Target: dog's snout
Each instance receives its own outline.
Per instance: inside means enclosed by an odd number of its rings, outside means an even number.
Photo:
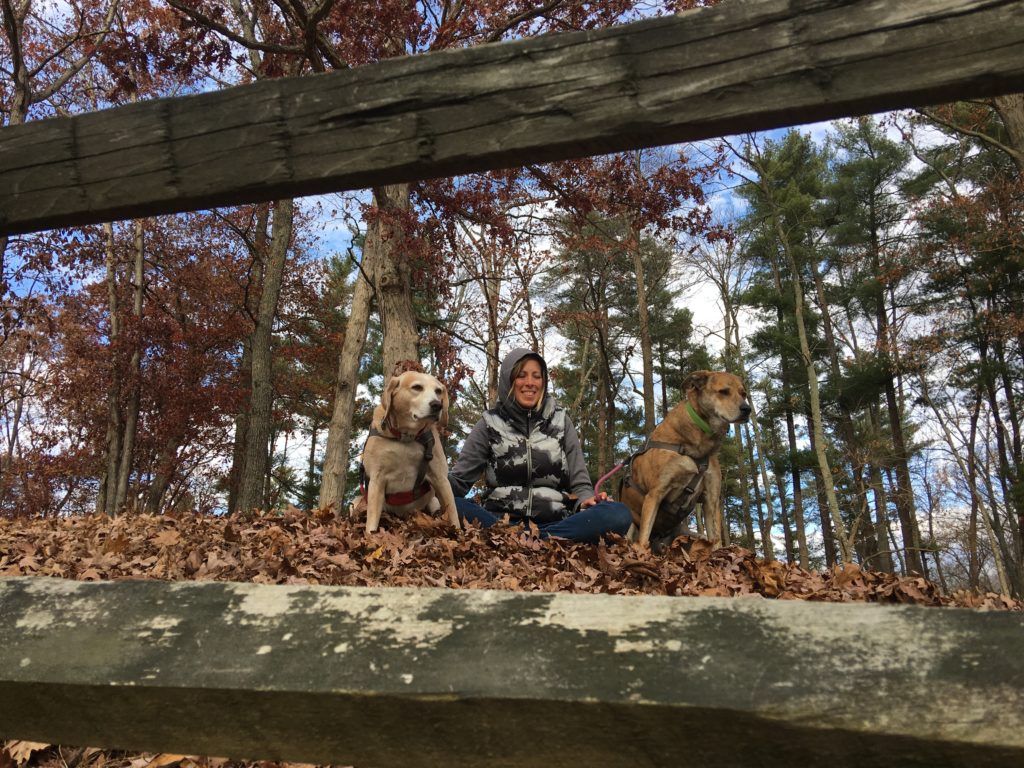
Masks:
[[[430,409],[432,414],[439,414],[442,409],[442,401],[435,399],[430,402]]]
[[[748,416],[752,412],[752,408],[750,404],[746,402],[743,402],[740,407],[741,413]]]

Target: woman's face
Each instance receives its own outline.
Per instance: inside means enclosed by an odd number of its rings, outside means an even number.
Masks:
[[[544,385],[543,376],[540,363],[536,359],[530,358],[525,361],[512,385],[512,390],[515,401],[521,406],[528,409],[535,407],[543,392]]]

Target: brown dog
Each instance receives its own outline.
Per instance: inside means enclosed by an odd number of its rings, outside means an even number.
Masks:
[[[448,394],[443,384],[434,377],[424,373],[408,371],[391,377],[385,387],[380,405],[375,408],[368,438],[361,457],[364,477],[364,493],[366,505],[366,532],[377,531],[383,510],[401,517],[411,516],[414,512],[427,508],[434,512],[443,508],[445,516],[456,528],[460,527],[453,494],[448,478],[448,467],[438,430],[446,428],[448,417]]]
[[[717,454],[730,424],[747,421],[752,411],[743,382],[734,374],[702,370],[690,374],[684,382],[685,399],[670,411],[649,437],[646,449],[634,456],[631,462],[631,478],[622,486],[621,499],[630,508],[641,545],[649,545],[652,535],[659,537],[668,535],[687,518],[697,502],[701,503],[707,536],[717,547],[722,543],[721,472]]]

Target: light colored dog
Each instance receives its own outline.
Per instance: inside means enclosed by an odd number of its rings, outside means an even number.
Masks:
[[[460,528],[453,493],[448,480],[448,466],[438,431],[446,427],[448,419],[448,395],[445,386],[433,376],[415,371],[408,371],[391,377],[385,387],[380,405],[375,408],[368,438],[361,457],[364,479],[363,492],[366,504],[366,532],[377,531],[383,510],[405,519],[423,508],[434,512],[443,509],[445,516],[456,529]]]
[[[731,424],[747,421],[752,410],[742,380],[730,373],[701,370],[690,374],[684,381],[685,399],[670,411],[649,437],[645,449],[631,459],[631,477],[623,484],[620,495],[623,502],[629,507],[638,530],[637,541],[642,545],[649,545],[652,535],[663,537],[670,534],[685,521],[696,505],[700,501],[708,539],[717,546],[722,544],[721,472],[717,453]]]

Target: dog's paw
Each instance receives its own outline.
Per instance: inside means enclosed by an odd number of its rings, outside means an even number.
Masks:
[[[651,548],[654,553],[659,554],[663,554],[673,548],[682,549],[687,549],[696,541],[701,539],[700,535],[696,532],[680,524],[664,535],[651,538]]]
[[[359,495],[355,499],[350,506],[348,512],[350,518],[356,520],[362,519],[366,517],[367,504],[365,496]]]

